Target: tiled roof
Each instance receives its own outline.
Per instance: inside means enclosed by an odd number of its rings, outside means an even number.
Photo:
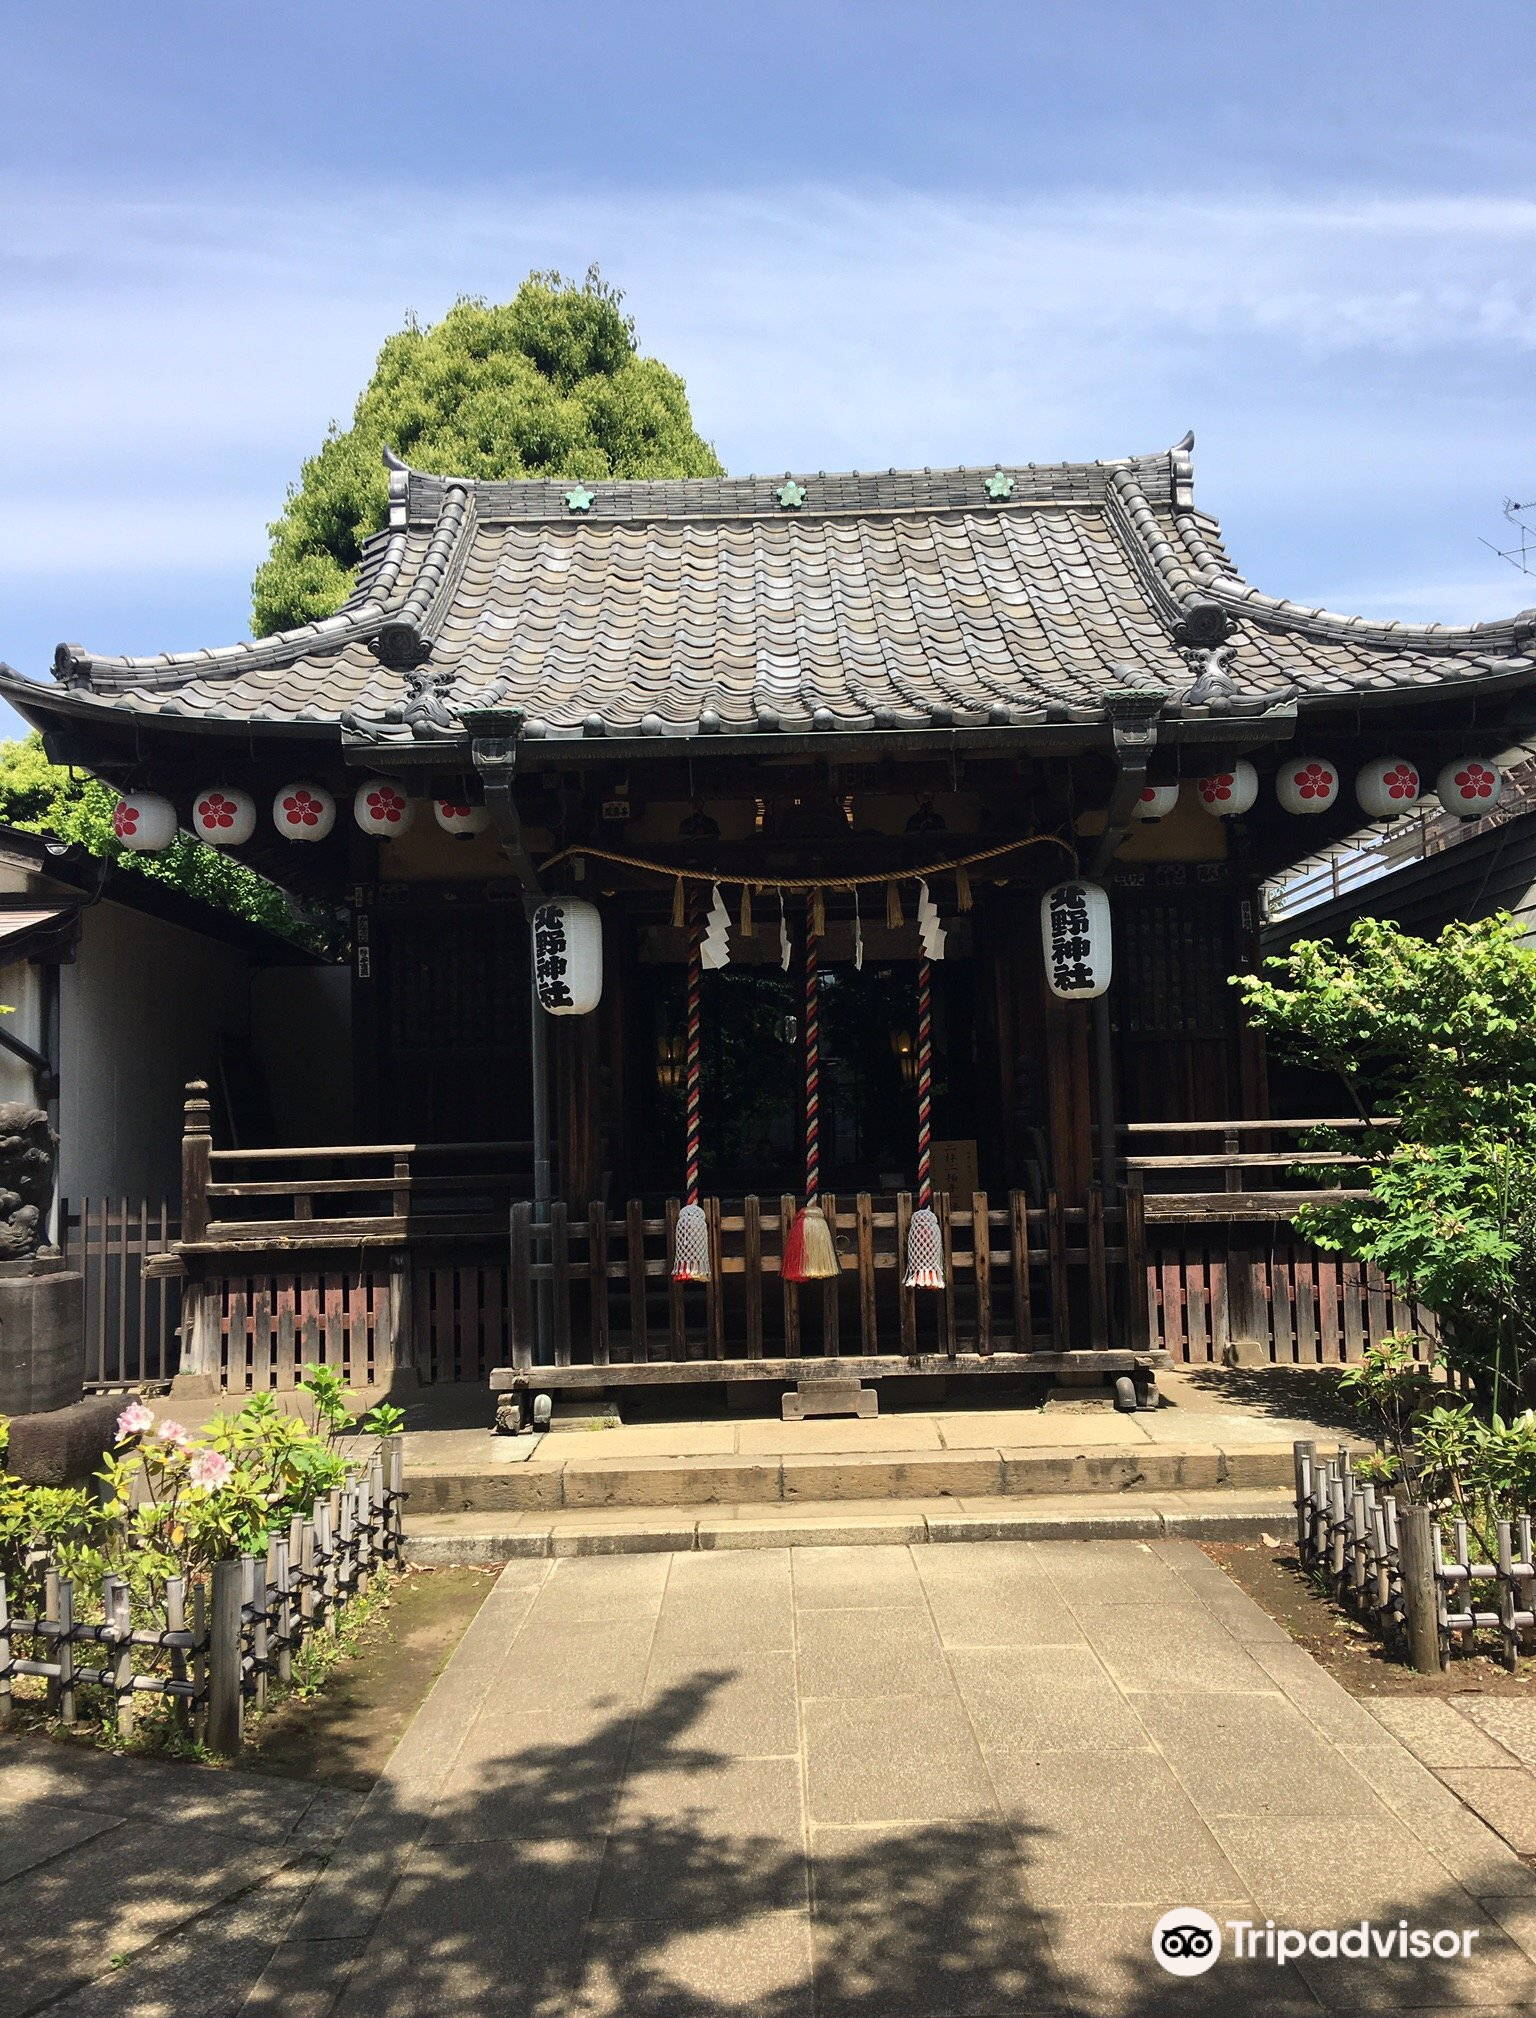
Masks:
[[[1107,691],[1133,685],[1164,690],[1170,714],[1254,716],[1284,706],[1522,678],[1536,671],[1536,613],[1474,627],[1399,625],[1336,615],[1265,597],[1235,574],[1213,521],[1194,510],[1189,442],[1163,455],[1089,464],[653,482],[476,482],[422,475],[392,464],[390,523],[369,545],[351,601],[327,621],[215,651],[109,659],[61,646],[54,668],[74,711],[198,717],[264,726],[339,725],[346,737],[382,743],[459,740],[465,710],[521,709],[530,737],[666,736],[1102,721]],[[48,691],[7,675],[0,688],[22,707],[47,708]]]

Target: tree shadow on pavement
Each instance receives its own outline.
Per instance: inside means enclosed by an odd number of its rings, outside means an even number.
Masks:
[[[430,1816],[387,1810],[388,1782],[375,1791],[372,1839],[394,1827],[402,1871],[336,2008],[347,2018],[557,2018],[949,2018],[1080,2010],[1131,2018],[1176,2014],[1511,2005],[1536,1994],[1536,1971],[1476,1900],[1449,1883],[1438,1892],[1386,1897],[1383,1876],[1361,1867],[1376,1924],[1483,1929],[1471,1962],[1220,1962],[1208,1975],[1180,1980],[1158,1967],[1149,1944],[1161,1907],[1029,1904],[1029,1871],[1053,1830],[1049,1814],[943,1813],[945,1788],[934,1787],[935,1820],[819,1829],[803,1842],[798,1759],[741,1757],[697,1742],[728,1669],[693,1675],[633,1713],[615,1704],[578,1735],[543,1734],[456,1768]],[[1103,1866],[1112,1874],[1117,1846],[1106,1837]]]

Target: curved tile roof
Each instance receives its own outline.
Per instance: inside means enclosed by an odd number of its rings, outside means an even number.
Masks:
[[[1213,521],[1194,510],[1189,440],[1163,455],[1084,464],[651,482],[477,482],[423,475],[391,460],[389,525],[369,543],[351,601],[327,621],[216,651],[109,659],[61,645],[54,666],[72,713],[107,710],[263,725],[331,724],[352,738],[382,742],[458,740],[466,710],[520,709],[531,737],[699,735],[1103,720],[1107,692],[1130,685],[1164,691],[1170,713],[1255,715],[1294,703],[1522,678],[1536,671],[1536,612],[1477,626],[1402,625],[1335,615],[1262,595],[1232,569]],[[7,674],[0,687],[24,709],[47,710],[49,691]]]

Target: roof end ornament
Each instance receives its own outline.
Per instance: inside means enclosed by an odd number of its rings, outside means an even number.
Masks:
[[[58,683],[67,687],[84,687],[90,684],[93,662],[83,646],[77,643],[60,642],[55,649],[52,665],[53,676]]]
[[[409,473],[409,466],[398,454],[390,444],[385,443],[381,445],[382,463],[386,470],[397,473]]]

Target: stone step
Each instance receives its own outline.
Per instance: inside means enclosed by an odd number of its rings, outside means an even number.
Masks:
[[[564,1450],[508,1439],[506,1460],[489,1465],[406,1464],[410,1515],[543,1512],[577,1508],[756,1506],[844,1500],[878,1501],[1237,1490],[1289,1487],[1294,1463],[1289,1445],[1277,1439],[1225,1445],[1161,1443],[1130,1449],[1101,1449],[1068,1443],[1017,1450],[799,1452],[779,1455],[635,1456],[564,1455]]]
[[[569,1510],[488,1517],[483,1511],[418,1515],[406,1520],[406,1559],[423,1566],[486,1565],[527,1557],[846,1545],[899,1545],[988,1540],[1153,1540],[1171,1536],[1213,1540],[1249,1540],[1290,1534],[1295,1516],[1290,1488],[1242,1491],[1230,1488],[1185,1492],[1138,1492],[1113,1501],[1099,1495],[1043,1494],[1012,1502],[997,1498],[890,1501],[832,1500],[714,1508],[702,1513],[671,1507]]]

